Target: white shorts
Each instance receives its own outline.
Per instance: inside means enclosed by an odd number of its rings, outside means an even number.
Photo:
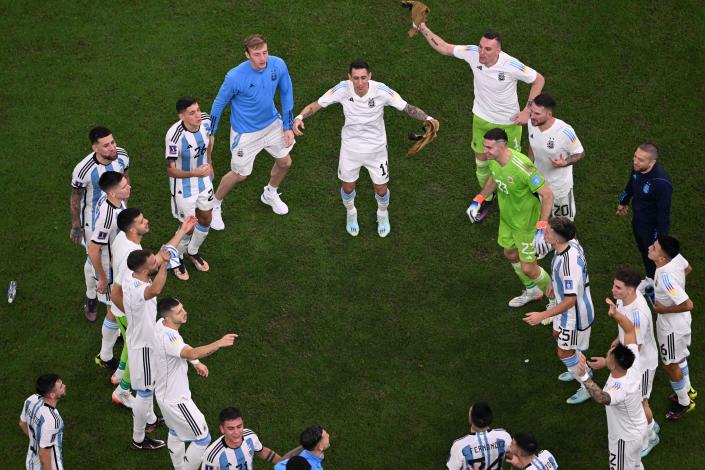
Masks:
[[[128,348],[128,361],[130,373],[131,385],[133,390],[153,391],[154,387],[154,378],[156,371],[152,352],[150,347],[144,347],[140,348]]]
[[[25,468],[28,470],[41,470],[42,466],[37,453],[28,450],[25,463]]]
[[[371,153],[359,153],[341,148],[339,159],[338,176],[341,181],[349,183],[355,182],[359,177],[360,169],[364,166],[367,170],[373,183],[377,185],[387,184],[389,180],[388,159],[388,155],[386,147],[382,151]]]
[[[641,385],[640,387],[642,395],[642,400],[648,400],[652,391],[653,381],[655,374],[655,369],[647,369],[643,371],[641,381]]]
[[[659,351],[661,358],[663,364],[668,365],[666,364],[680,363],[689,356],[689,348],[691,341],[691,333],[685,334],[662,330],[657,328],[657,338]]]
[[[574,220],[576,212],[573,192],[572,188],[567,195],[561,196],[554,196],[553,207],[552,212],[552,216],[563,216],[569,218],[570,220]]]
[[[217,203],[212,185],[210,187],[203,191],[195,195],[186,198],[179,192],[171,197],[171,207],[173,217],[180,221],[184,221],[187,216],[195,215],[197,208],[201,211],[208,211],[213,209]]]
[[[101,260],[103,269],[106,274],[108,282],[105,294],[97,293],[97,297],[98,301],[106,305],[111,305],[110,294],[113,282],[113,276],[112,269],[110,266],[110,261],[109,256],[104,253],[108,250],[101,250]],[[92,262],[89,257],[87,261],[91,262],[91,267],[93,272],[93,276],[96,281],[98,281],[98,277],[92,264]]]
[[[645,438],[628,441],[620,439],[615,440],[609,439],[609,470],[643,470],[644,468],[641,462],[641,453],[644,447]]]
[[[565,328],[560,325],[560,315],[553,317],[553,330],[558,333],[556,340],[557,345],[560,349],[567,350],[571,350],[586,351],[589,347],[589,343],[591,327],[581,331],[577,329],[569,327]]]
[[[243,176],[249,176],[252,172],[255,157],[264,149],[274,158],[283,158],[288,156],[295,143],[294,141],[290,147],[285,146],[283,133],[282,120],[278,119],[265,128],[256,132],[239,134],[231,128],[230,136],[231,160],[231,170]]]
[[[199,440],[205,438],[209,433],[207,424],[203,415],[193,401],[189,399],[184,401],[176,403],[167,403],[157,400],[160,409],[167,426],[181,441],[187,442]]]

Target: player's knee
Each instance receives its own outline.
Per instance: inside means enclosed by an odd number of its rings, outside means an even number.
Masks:
[[[204,227],[209,227],[211,223],[212,219],[212,211],[207,211],[205,212],[197,212],[197,214],[198,224]]]
[[[289,169],[292,165],[292,161],[291,157],[287,155],[286,157],[276,159],[276,166],[281,169]]]
[[[504,254],[507,260],[508,260],[512,263],[516,263],[519,262],[518,251],[515,249],[504,249]]]
[[[529,263],[521,263],[521,269],[524,274],[528,276],[532,279],[534,279],[538,276],[540,272],[537,264],[535,263],[527,264]]]
[[[388,189],[387,185],[385,184],[377,185],[379,184],[374,184],[374,189],[377,195],[381,197],[382,196],[383,196],[387,193]]]

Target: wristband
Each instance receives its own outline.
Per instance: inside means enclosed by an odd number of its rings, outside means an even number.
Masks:
[[[544,230],[547,228],[548,224],[548,222],[543,220],[539,220],[536,224],[536,229],[539,230]]]
[[[189,361],[191,364],[195,366],[195,365],[199,365],[200,363],[201,362],[197,359]]]
[[[302,121],[304,120],[303,116],[300,114],[296,116],[294,120],[299,119]]]
[[[590,377],[589,373],[586,372],[585,374],[580,377],[579,376],[579,380],[582,384],[583,383],[589,379],[590,379]]]
[[[435,120],[433,117],[429,116],[427,116],[426,120],[429,121]]]
[[[485,199],[485,198],[482,194],[478,194],[474,197],[473,201],[476,202],[481,205],[482,204],[484,203]]]

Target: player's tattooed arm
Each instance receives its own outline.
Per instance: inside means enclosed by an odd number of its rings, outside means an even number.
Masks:
[[[404,112],[411,117],[418,120],[422,121],[427,119],[428,115],[421,109],[410,104],[407,104],[405,108],[404,107]]]
[[[72,226],[70,237],[75,243],[80,244],[83,239],[83,234],[80,216],[80,210],[81,200],[83,197],[85,190],[84,188],[73,188],[70,200],[70,206]]]
[[[257,456],[261,459],[275,464],[281,461],[283,458],[274,451],[264,446],[261,451],[257,452]]]
[[[299,116],[303,119],[305,119],[311,116],[317,112],[321,109],[322,109],[321,105],[317,104],[319,103],[315,101],[308,105],[300,112],[298,116]]]
[[[611,397],[608,393],[604,392],[600,386],[595,383],[592,379],[587,379],[583,384],[590,395],[596,402],[606,406],[611,404]]]
[[[441,54],[446,55],[453,55],[455,45],[449,44],[446,42],[436,34],[431,31],[425,23],[422,23],[416,26],[418,31],[422,34],[432,48]]]

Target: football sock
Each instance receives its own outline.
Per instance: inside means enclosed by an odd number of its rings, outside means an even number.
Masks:
[[[106,317],[103,322],[101,330],[102,336],[100,359],[106,362],[113,358],[113,348],[119,334],[119,330],[117,322],[110,320]]]
[[[186,234],[181,240],[178,244],[177,249],[180,258],[183,258],[183,256],[186,251],[189,244],[191,240],[192,236],[191,234]]]
[[[273,187],[271,184],[267,184],[266,189],[267,191],[276,192],[278,188],[277,187]]]
[[[541,290],[545,295],[549,289],[551,282],[550,276],[548,274],[543,268],[539,266],[540,272],[539,276],[533,280],[535,283]]]
[[[342,202],[348,213],[355,211],[355,207],[354,202],[356,195],[356,191],[354,190],[350,193],[346,193],[342,187],[341,187],[340,191]]]
[[[389,205],[390,196],[390,192],[388,189],[385,194],[383,196],[379,196],[379,195],[375,193],[375,198],[377,202],[378,206],[378,212],[386,212]]]
[[[86,259],[84,266],[84,274],[86,289],[86,296],[90,299],[95,299],[97,295],[97,281],[94,276],[94,272],[90,260]]]
[[[169,430],[167,441],[167,446],[174,469],[175,470],[184,470],[184,459],[186,451],[185,448],[185,443],[176,436],[172,430]]]
[[[678,403],[683,406],[688,406],[690,403],[690,399],[688,395],[689,387],[686,386],[688,381],[684,378],[679,381],[675,382],[671,381],[671,385],[678,398]]]
[[[578,368],[579,366],[579,356],[576,351],[573,355],[567,358],[561,358],[561,360],[566,367],[568,371],[569,371],[577,381],[579,378]]]
[[[143,442],[145,437],[145,429],[147,422],[154,422],[156,416],[150,421],[149,420],[150,409],[153,416],[153,392],[141,390],[137,390],[135,399],[132,410],[133,414],[133,438],[134,442],[139,443]]]
[[[211,437],[210,434],[204,438],[190,443],[186,451],[185,460],[183,467],[184,470],[198,470],[202,461],[203,456],[207,448],[211,441]]]
[[[489,167],[489,162],[486,160],[480,160],[476,158],[475,160],[476,166],[476,177],[480,187],[480,191],[484,187],[490,175]],[[493,200],[494,196],[495,195],[491,195],[487,197],[484,200],[489,201]]]
[[[187,247],[187,253],[192,254],[197,254],[199,249],[201,245],[204,241],[209,231],[209,227],[200,225],[201,224],[197,223],[191,237],[191,239]]]
[[[684,377],[689,377],[689,371],[688,364],[687,360],[683,360],[680,364],[679,362],[679,366]],[[691,386],[687,387],[690,388],[690,387]]]
[[[517,276],[527,289],[531,289],[537,286],[532,279],[522,272],[520,263],[512,263],[512,266]]]

